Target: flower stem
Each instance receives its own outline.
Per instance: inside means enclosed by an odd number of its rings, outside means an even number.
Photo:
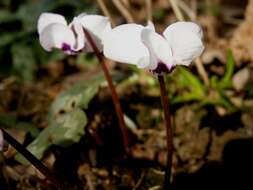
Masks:
[[[29,161],[47,178],[52,182],[57,189],[62,190],[63,190],[63,185],[58,178],[56,178],[50,170],[39,160],[30,152],[21,144],[4,130],[5,129],[1,129],[3,133],[4,137],[5,140],[12,146]]]
[[[172,162],[173,146],[172,140],[173,136],[172,128],[171,123],[169,106],[169,102],[167,93],[164,80],[164,77],[159,75],[158,77],[159,85],[160,85],[161,101],[163,106],[165,122],[166,127],[167,141],[167,163],[166,167],[164,183],[163,190],[167,190],[171,189],[171,185],[170,181],[171,175]]]
[[[115,89],[112,79],[105,62],[104,58],[100,53],[91,36],[87,30],[83,28],[83,30],[87,39],[91,46],[97,58],[101,64],[105,77],[107,81],[112,95],[112,99],[114,104],[120,127],[123,139],[124,147],[126,152],[128,151],[129,145],[129,141],[127,129],[125,124],[124,119],[123,113],[119,99],[119,98]]]

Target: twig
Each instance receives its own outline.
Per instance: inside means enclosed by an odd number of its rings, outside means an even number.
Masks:
[[[176,0],[169,0],[169,1],[176,16],[179,21],[184,21],[184,17],[182,13],[179,8]]]
[[[147,19],[148,21],[152,21],[152,0],[145,0],[146,4]]]
[[[1,129],[4,135],[4,139],[12,146],[21,154],[29,161],[47,178],[54,184],[57,189],[61,190],[65,189],[63,187],[63,185],[59,179],[55,177],[51,171],[39,160],[21,144],[17,141],[3,129]]]
[[[112,99],[114,104],[120,127],[123,139],[123,140],[125,151],[128,151],[129,145],[129,141],[127,129],[125,124],[124,119],[123,113],[120,102],[111,77],[106,65],[104,58],[100,53],[91,36],[88,31],[84,28],[83,29],[84,33],[95,54],[97,58],[101,64],[102,68],[104,72],[105,77],[107,81],[112,95]]]
[[[130,4],[129,0],[121,0],[121,1],[124,5],[125,7],[130,8]]]
[[[162,188],[158,185],[157,185],[155,186],[154,186],[148,189],[149,190],[160,190]]]
[[[161,99],[161,100],[163,107],[166,130],[167,138],[166,136],[167,142],[167,163],[165,173],[165,177],[164,181],[163,190],[169,190],[171,186],[170,180],[171,176],[172,161],[173,147],[173,140],[172,142],[173,135],[171,123],[170,113],[169,106],[168,94],[167,93],[164,80],[164,76],[160,76],[159,74],[158,79],[160,87]]]
[[[204,82],[205,85],[208,86],[209,86],[210,83],[209,80],[207,73],[204,67],[200,58],[197,58],[196,61],[195,60],[197,70],[200,76]],[[185,20],[179,8],[178,7],[176,0],[167,0],[169,1],[176,16],[179,21],[183,21]]]
[[[200,58],[196,58],[195,62],[196,64],[197,70],[199,74],[202,78],[202,81],[203,79],[205,85],[208,86],[209,86],[210,82],[208,76],[204,67],[203,68],[203,64]]]
[[[120,0],[112,0],[112,1],[115,6],[126,20],[128,23],[133,23],[134,21],[134,19],[129,10],[124,6]]]
[[[139,179],[135,185],[132,190],[137,190],[141,185],[145,176],[145,172],[143,170]]]
[[[104,15],[110,19],[111,24],[113,27],[117,25],[116,24],[107,7],[106,8],[106,4],[105,4],[104,0],[97,0],[98,4]]]
[[[178,5],[192,21],[195,21],[196,19],[196,12],[189,7],[184,1],[180,0],[178,0]]]

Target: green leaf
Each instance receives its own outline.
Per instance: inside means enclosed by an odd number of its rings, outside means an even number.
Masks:
[[[29,132],[33,138],[37,137],[39,133],[39,129],[35,128],[37,127],[32,124],[27,122],[18,121],[15,115],[12,114],[0,113],[0,126],[7,129],[17,129]]]
[[[199,78],[190,72],[186,69],[181,67],[180,69],[179,67],[180,75],[182,76],[183,80],[181,80],[184,85],[190,89],[191,89],[192,92],[198,96],[202,96],[201,97],[205,95],[205,87],[202,83]]]
[[[102,72],[84,81],[80,81],[71,88],[60,95],[56,99],[52,104],[49,113],[49,127],[45,128],[40,134],[32,143],[28,145],[27,149],[39,159],[41,159],[44,153],[50,146],[55,145],[61,146],[65,147],[78,142],[85,132],[84,129],[88,121],[85,113],[83,110],[88,108],[89,103],[94,97],[98,92],[99,88],[105,81]],[[18,154],[16,160],[24,164],[29,164],[22,156]]]
[[[15,16],[16,15],[12,13],[8,10],[0,10],[0,25],[2,23],[6,23],[11,22],[16,20],[18,18]]]
[[[177,103],[190,101],[199,100],[203,100],[201,99],[205,98],[206,90],[205,86],[202,83],[199,79],[199,78],[194,75],[186,69],[182,67],[178,67],[177,72],[175,77],[177,78],[176,81],[177,85],[182,88],[185,89],[182,95],[173,96],[171,101],[173,102],[171,103]]]
[[[2,47],[12,43],[17,39],[25,36],[25,32],[19,31],[15,32],[17,33],[13,33],[5,32],[0,34],[0,47]]]
[[[98,92],[99,88],[105,81],[103,73],[100,73],[95,76],[84,81],[81,81],[76,84],[70,89],[62,93],[53,103],[50,110],[49,115],[50,121],[54,117],[61,112],[68,112],[76,108],[87,109],[89,103]]]
[[[226,70],[224,76],[219,83],[218,87],[221,89],[228,88],[232,87],[232,77],[234,72],[235,62],[233,55],[233,53],[231,49],[228,49],[227,53],[227,57]]]
[[[41,159],[43,155],[44,152],[52,145],[56,145],[65,147],[77,142],[78,142],[85,132],[84,128],[88,122],[87,119],[86,115],[82,110],[77,108],[71,112],[59,115],[56,120],[51,122],[50,127],[47,128],[43,130],[37,138],[30,144],[27,147],[30,152],[39,159]],[[15,158],[18,161],[23,164],[29,164],[29,163],[21,154],[17,154]]]
[[[36,63],[32,49],[26,45],[22,44],[16,44],[12,46],[11,50],[13,62],[13,70],[17,75],[21,77],[25,80],[29,81],[33,80],[34,74],[36,67]]]

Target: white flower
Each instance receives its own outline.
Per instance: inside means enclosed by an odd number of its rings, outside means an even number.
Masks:
[[[150,22],[146,27],[136,24],[126,24],[118,26],[107,32],[104,36],[103,40],[104,50],[104,54],[106,57],[119,62],[137,65],[138,67],[147,69],[157,74],[161,74],[171,72],[176,65],[184,65],[188,66],[196,57],[200,56],[204,49],[202,41],[202,36],[203,36],[201,28],[197,24],[190,22],[177,22],[167,27],[163,33],[163,36],[155,32],[154,25]]]
[[[54,48],[62,49],[65,53],[69,54],[83,50],[86,51],[92,51],[92,50],[88,43],[87,43],[83,29],[87,30],[93,39],[99,50],[102,51],[103,46],[102,43],[102,39],[104,35],[107,31],[111,30],[111,26],[108,18],[103,16],[95,15],[89,15],[84,13],[74,18],[72,22],[68,26],[65,19],[62,15],[51,13],[42,13],[39,18],[37,27],[39,35],[40,42],[42,46],[45,50],[50,51]]]

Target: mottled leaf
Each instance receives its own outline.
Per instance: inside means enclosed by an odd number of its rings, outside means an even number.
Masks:
[[[88,105],[91,100],[97,93],[99,88],[105,81],[103,74],[104,73],[100,73],[95,76],[84,81],[83,80],[74,85],[72,88],[67,91],[63,92],[53,103],[50,110],[49,115],[50,120],[54,118],[51,117],[54,117],[61,112],[68,112],[76,108],[87,109]]]
[[[82,110],[78,108],[70,112],[59,115],[56,120],[51,122],[49,127],[43,130],[40,134],[32,143],[27,146],[28,150],[39,159],[42,158],[44,152],[52,145],[64,146],[65,147],[70,145],[79,141],[80,139],[84,134],[84,127],[85,127],[87,123],[87,119],[86,115]],[[19,154],[17,155],[16,155],[15,159],[23,164],[28,164],[27,160],[20,154]]]
[[[40,134],[32,143],[28,145],[28,149],[33,154],[39,159],[41,159],[44,153],[50,146],[54,145],[66,147],[78,142],[85,132],[84,129],[88,121],[84,110],[88,108],[88,104],[94,97],[98,92],[100,84],[101,86],[105,81],[102,72],[93,77],[89,78],[85,81],[81,81],[76,84],[68,90],[64,92],[60,95],[56,99],[52,104],[49,113],[49,127],[45,128]],[[24,164],[29,164],[22,156],[18,154],[15,159]]]

